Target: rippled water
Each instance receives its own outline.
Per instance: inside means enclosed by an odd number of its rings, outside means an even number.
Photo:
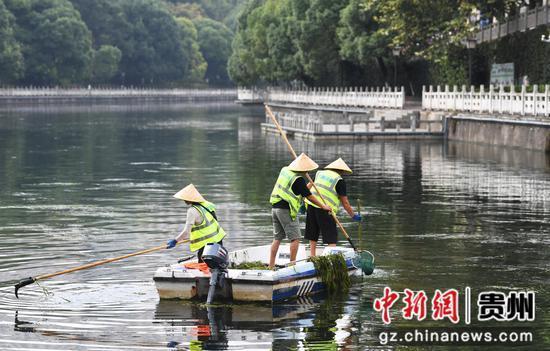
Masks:
[[[0,110],[0,344],[2,350],[80,350],[255,349],[259,350],[316,349],[389,349],[378,344],[378,332],[384,329],[379,313],[372,310],[373,299],[381,296],[384,285],[400,292],[405,288],[431,293],[436,289],[472,287],[472,291],[536,290],[536,321],[525,324],[535,332],[535,342],[525,349],[550,349],[550,284],[550,157],[541,153],[468,144],[433,141],[397,142],[316,142],[292,141],[297,151],[305,151],[322,166],[342,155],[355,172],[348,179],[348,190],[353,207],[360,201],[362,213],[370,213],[362,228],[344,218],[346,227],[358,245],[376,253],[378,267],[375,274],[354,285],[350,294],[335,298],[322,297],[272,306],[251,304],[224,305],[208,309],[197,303],[159,300],[151,278],[156,268],[187,254],[187,248],[145,255],[58,277],[21,289],[19,301],[13,295],[13,284],[23,278],[53,272],[97,260],[161,245],[183,227],[185,207],[171,195],[192,181],[207,198],[218,205],[220,221],[231,237],[223,242],[231,249],[271,242],[271,229],[268,198],[279,168],[290,161],[287,149],[278,137],[261,135],[262,111],[229,105],[124,105],[115,106],[55,106]],[[396,308],[392,312],[396,326],[407,326]]]

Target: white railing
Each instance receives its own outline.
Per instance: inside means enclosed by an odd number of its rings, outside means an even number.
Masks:
[[[305,112],[300,113],[295,111],[290,112],[280,111],[275,111],[274,113],[279,123],[283,129],[308,133],[331,133],[335,134],[342,133],[384,133],[388,134],[403,133],[416,133],[420,134],[433,133],[442,133],[444,126],[444,117],[442,116],[438,119],[426,120],[420,120],[420,115],[413,112],[399,111],[399,118],[391,118],[386,114],[380,114],[376,117],[374,111],[370,111],[366,113],[349,114],[344,111],[342,115],[333,113],[325,114],[312,114]],[[264,127],[275,129],[270,116],[266,116]]]
[[[445,86],[443,91],[439,85],[435,91],[431,85],[428,90],[423,86],[422,103],[422,108],[428,110],[463,111],[496,114],[546,116],[550,116],[550,85],[545,86],[544,92],[539,92],[538,85],[533,85],[533,92],[527,92],[526,86],[521,86],[521,92],[515,92],[514,86],[510,86],[507,93],[504,86],[500,85],[497,91],[492,84],[487,91],[482,84],[478,92],[473,85],[468,92],[465,85],[459,92],[457,86],[453,86],[453,91],[449,91],[449,86]]]
[[[330,106],[367,108],[368,107],[387,108],[402,109],[405,102],[405,95],[404,88],[397,89],[385,88],[372,88],[352,87],[348,88],[329,87],[325,88],[315,88],[299,90],[286,90],[274,88],[268,89],[267,96],[267,101],[279,103],[300,104],[319,106]]]
[[[260,103],[264,101],[264,95],[265,91],[261,89],[257,88],[251,88],[239,87],[237,91],[238,100],[244,102],[258,102]]]
[[[22,98],[61,97],[75,98],[94,97],[171,97],[196,98],[214,98],[235,99],[237,96],[237,89],[158,89],[136,88],[123,88],[119,89],[103,88],[66,88],[44,87],[26,87],[22,88],[0,88],[0,98]]]

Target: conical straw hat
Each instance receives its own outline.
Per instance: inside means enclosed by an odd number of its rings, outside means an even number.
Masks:
[[[296,172],[306,172],[314,170],[318,168],[319,167],[317,163],[316,163],[303,153],[293,161],[293,162],[288,165],[289,169]]]
[[[339,158],[325,167],[325,169],[337,170],[345,172],[351,175],[352,171],[349,167],[342,159],[343,158]]]
[[[175,198],[191,202],[197,202],[197,203],[206,201],[198,191],[193,184],[189,184],[174,195]]]

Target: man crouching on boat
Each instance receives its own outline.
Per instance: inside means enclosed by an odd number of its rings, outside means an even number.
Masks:
[[[290,262],[295,261],[299,247],[300,235],[300,229],[297,214],[302,202],[303,198],[306,198],[319,207],[327,211],[332,209],[328,206],[324,205],[314,196],[306,186],[306,182],[303,176],[306,172],[317,169],[318,165],[303,153],[288,166],[282,168],[280,172],[270,197],[270,202],[272,206],[272,215],[274,239],[271,246],[269,266],[270,270],[274,267],[276,258],[281,241],[286,237],[291,241],[290,248]]]
[[[175,198],[183,200],[190,206],[187,212],[187,218],[185,227],[179,235],[174,239],[168,241],[166,249],[173,248],[178,242],[188,238],[190,239],[190,251],[197,251],[197,257],[199,263],[203,262],[202,255],[204,248],[208,243],[218,243],[222,246],[222,240],[226,235],[225,231],[221,228],[216,217],[214,204],[206,201],[192,183],[184,188],[174,195]]]

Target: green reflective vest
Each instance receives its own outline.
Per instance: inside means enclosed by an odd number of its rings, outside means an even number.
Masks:
[[[290,209],[290,215],[293,221],[296,219],[297,214],[302,202],[302,195],[295,195],[292,190],[292,186],[297,179],[302,176],[297,173],[292,171],[287,167],[283,167],[280,172],[279,176],[272,191],[270,199],[270,203],[273,205],[282,200],[286,201],[289,205]]]
[[[215,243],[221,241],[226,235],[225,231],[221,227],[218,222],[209,211],[214,212],[216,207],[211,203],[206,201],[199,204],[193,204],[193,207],[201,213],[203,220],[199,225],[194,224],[191,229],[190,240],[190,251],[197,251],[209,243]]]
[[[322,170],[317,172],[314,183],[318,189],[326,203],[331,209],[334,214],[338,212],[340,204],[340,200],[338,195],[336,191],[336,185],[338,181],[342,179],[341,175],[334,171],[330,170]],[[314,187],[310,189],[314,196],[317,196],[320,202],[323,203]],[[318,207],[310,201],[306,199],[306,203],[311,206]]]

